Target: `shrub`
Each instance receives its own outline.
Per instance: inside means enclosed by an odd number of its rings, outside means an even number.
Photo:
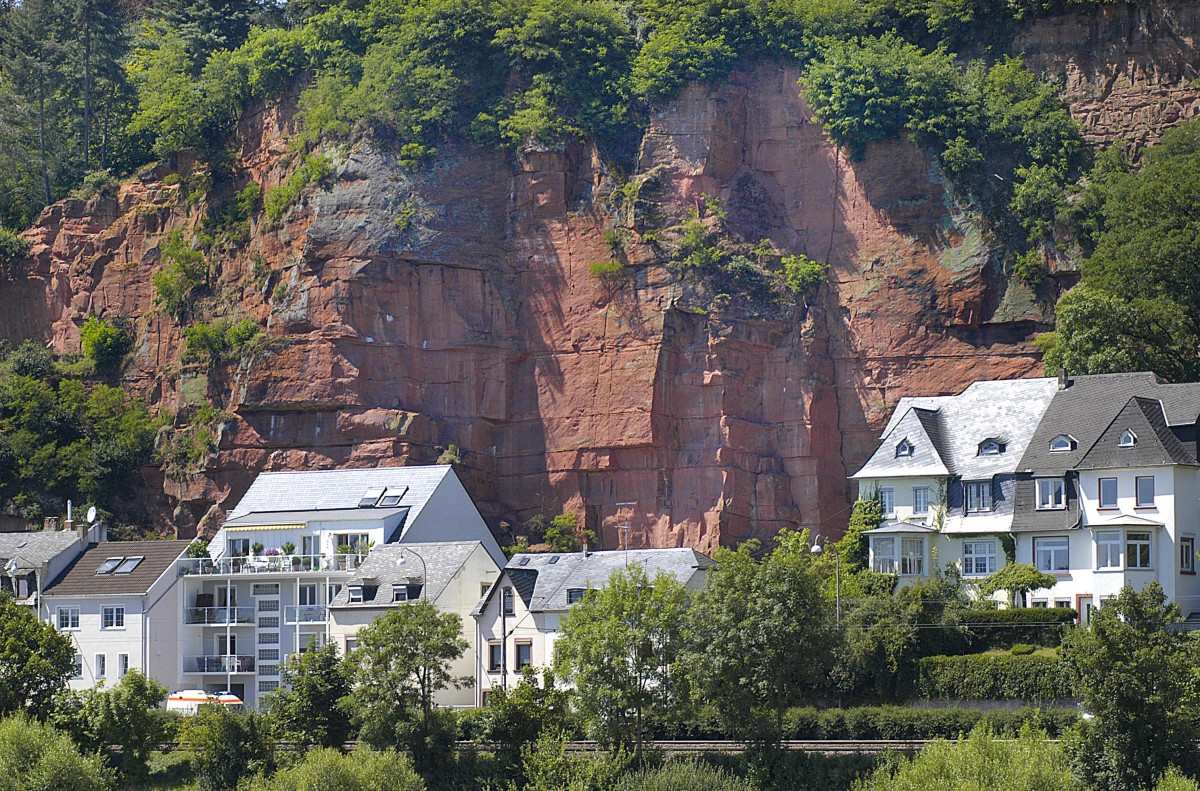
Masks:
[[[802,297],[807,295],[824,281],[829,265],[817,262],[803,255],[785,256],[782,261],[785,284],[790,292],[797,297]]]
[[[300,167],[283,182],[267,193],[264,204],[266,216],[273,222],[281,220],[284,214],[298,199],[304,188],[310,185],[326,186],[333,174],[332,164],[322,155],[309,155],[303,162]]]
[[[919,661],[917,678],[914,690],[917,697],[929,699],[987,700],[1023,699],[1028,700],[1047,700],[1072,697],[1073,692],[1071,683],[1059,657],[1038,655],[1018,656],[1010,654],[973,654],[961,656],[939,656],[927,657]]]
[[[1034,654],[1037,650],[1037,646],[1030,644],[1022,643],[1011,646],[1010,653],[1016,656],[1026,656]]]
[[[982,722],[986,722],[996,733],[1015,736],[1023,724],[1031,722],[1047,730],[1053,737],[1064,733],[1080,719],[1075,709],[1037,709],[1033,708],[985,710],[965,707],[919,708],[900,706],[876,706],[821,710],[809,707],[793,708],[785,714],[784,734],[787,739],[814,740],[891,739],[914,740],[941,738],[953,739],[971,731]],[[724,738],[728,734],[714,733],[711,738]]]
[[[615,260],[606,261],[597,261],[588,265],[589,275],[597,284],[607,287],[611,287],[619,283],[625,277],[626,269],[623,264]]]
[[[74,193],[74,197],[86,200],[98,195],[102,197],[110,198],[116,196],[120,183],[109,169],[99,169],[88,172],[81,182],[79,187]]]
[[[360,748],[349,754],[344,754],[334,748],[319,748],[307,752],[299,763],[268,777],[260,776],[241,787],[248,791],[314,791],[318,789],[337,789],[341,791],[425,791],[425,784],[414,770],[410,758],[392,750],[380,751]]]
[[[54,369],[54,360],[52,352],[47,348],[31,339],[26,339],[7,357],[11,373],[16,376],[25,376],[37,379],[46,379]]]
[[[206,280],[208,275],[208,264],[203,253],[184,241],[181,231],[174,231],[160,244],[160,255],[164,265],[154,275],[152,279],[156,305],[178,319],[189,309],[194,290]]]
[[[266,750],[262,730],[257,715],[232,712],[219,704],[206,704],[201,706],[197,714],[185,720],[180,730],[180,741],[192,749],[193,761],[200,787],[206,791],[223,791],[236,788],[241,780],[254,772],[256,767],[265,758]]]
[[[221,321],[209,323],[200,322],[184,329],[185,349],[183,357],[185,361],[205,360],[215,365],[236,357],[247,351],[262,334],[259,324],[253,319],[245,318],[237,322]]]
[[[113,774],[104,767],[98,755],[82,755],[68,736],[58,732],[48,725],[18,715],[0,721],[0,779],[0,786],[6,789],[53,789],[57,791],[101,791],[112,787]]]
[[[10,280],[26,274],[30,246],[29,242],[21,237],[17,233],[6,228],[0,227],[0,276]]]
[[[111,323],[104,319],[92,315],[80,330],[82,350],[85,356],[93,361],[99,369],[115,366],[130,349],[132,342],[121,321]]]
[[[1049,274],[1045,256],[1039,249],[1032,249],[1016,257],[1012,267],[1012,274],[1034,289],[1043,282]]]
[[[967,609],[961,615],[961,622],[970,630],[971,638],[970,651],[979,651],[1008,648],[1019,643],[1029,643],[1041,646],[1057,646],[1062,640],[1065,628],[1077,620],[1077,612],[1070,608],[1008,608],[1004,609]]]
[[[618,791],[756,791],[756,785],[727,773],[723,770],[694,759],[670,762],[660,767],[648,769],[623,777],[614,787]]]

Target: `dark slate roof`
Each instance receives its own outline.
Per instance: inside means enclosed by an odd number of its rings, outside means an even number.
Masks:
[[[706,570],[716,565],[712,559],[690,548],[615,550],[583,553],[535,553],[514,555],[503,571],[531,612],[568,610],[567,589],[603,588],[612,574],[630,565],[641,564],[652,579],[660,570],[669,574],[686,584],[698,570]],[[478,615],[500,585],[493,585],[474,611]]]
[[[430,601],[436,600],[476,548],[483,545],[478,541],[399,544],[384,545],[373,548],[367,558],[330,604],[333,608],[367,608],[393,605],[393,584],[425,585],[424,597]],[[347,587],[361,583],[364,588],[364,602],[350,603]]]
[[[1017,476],[1015,493],[1016,507],[1012,522],[1013,531],[1034,530],[1050,530],[1055,531],[1075,528],[1081,525],[1080,501],[1076,475],[1066,475],[1064,481],[1065,508],[1037,510],[1037,481],[1032,475],[1022,474]]]
[[[37,532],[0,533],[0,569],[10,559],[17,558],[30,565],[40,566],[77,544],[79,536],[73,531],[35,531]]]
[[[1079,462],[1077,469],[1103,469],[1181,465],[1195,466],[1197,462],[1167,425],[1163,407],[1158,400],[1135,396],[1129,400]],[[1133,447],[1119,448],[1119,438],[1128,429],[1137,437]]]
[[[161,540],[157,541],[123,541],[103,542],[88,548],[54,581],[46,589],[46,595],[144,595],[165,572],[173,574],[172,564],[183,555],[191,541]],[[96,575],[96,570],[109,558],[142,556],[143,559],[131,573]]]
[[[1167,384],[1150,372],[1076,376],[1069,379],[1069,386],[1056,392],[1044,414],[1017,468],[1041,476],[1059,476],[1077,467],[1115,417],[1134,396],[1160,401],[1167,425],[1173,427],[1195,424],[1200,412],[1200,383]],[[1077,442],[1075,450],[1066,452],[1049,452],[1049,442],[1061,433],[1072,436]],[[1181,439],[1194,442],[1194,435],[1182,434]]]

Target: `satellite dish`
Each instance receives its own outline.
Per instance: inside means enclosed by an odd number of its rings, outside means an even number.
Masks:
[[[95,506],[91,506],[88,510],[86,516],[88,524],[94,524],[96,520],[97,516],[97,511]]]

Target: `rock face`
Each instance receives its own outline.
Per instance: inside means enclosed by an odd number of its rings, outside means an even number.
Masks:
[[[851,493],[845,479],[869,454],[890,408],[902,395],[956,392],[975,379],[1038,375],[1041,365],[1030,339],[1052,321],[1042,300],[1006,277],[971,211],[959,205],[930,158],[908,142],[875,145],[855,162],[831,145],[798,93],[794,67],[765,63],[718,86],[691,86],[654,117],[638,154],[637,178],[654,185],[655,211],[678,218],[704,194],[722,196],[733,231],[830,264],[830,279],[806,305],[763,319],[733,304],[699,312],[639,236],[622,252],[630,278],[614,287],[600,285],[588,265],[611,256],[604,232],[624,220],[613,195],[620,185],[594,151],[583,146],[516,157],[477,149],[448,149],[417,175],[370,144],[325,152],[336,164],[336,177],[273,225],[259,216],[247,241],[218,244],[210,258],[212,278],[199,312],[211,317],[253,317],[266,328],[267,344],[242,359],[210,368],[182,361],[182,327],[154,309],[151,282],[167,232],[199,232],[206,205],[188,203],[188,162],[172,163],[183,183],[165,184],[166,168],[124,185],[115,198],[65,201],[47,209],[29,233],[36,264],[29,281],[0,286],[0,338],[40,337],[62,352],[79,349],[79,327],[89,314],[133,317],[138,343],[123,383],[156,408],[175,415],[208,400],[224,410],[217,452],[198,470],[148,471],[153,519],[184,536],[211,531],[259,470],[434,462],[451,444],[460,448],[460,473],[494,527],[571,509],[612,548],[629,524],[631,545],[712,547],[799,526],[835,535],[847,521]],[[1145,10],[1116,9],[1040,22],[1017,39],[1032,62],[1065,79],[1072,109],[1094,140],[1147,142],[1197,107],[1195,40],[1200,12],[1183,3]],[[234,182],[209,193],[215,202],[252,180],[270,189],[297,166],[287,148],[292,100],[247,116],[240,131],[241,167]]]

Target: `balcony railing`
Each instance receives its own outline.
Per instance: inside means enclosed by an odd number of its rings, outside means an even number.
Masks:
[[[246,656],[232,655],[208,655],[184,657],[183,672],[188,673],[252,673],[255,669],[255,657],[251,655]]]
[[[290,573],[348,571],[358,569],[366,555],[354,554],[330,556],[320,555],[280,555],[245,557],[195,558],[185,558],[178,561],[179,576],[187,575]]]
[[[189,625],[217,625],[222,626],[234,624],[252,624],[254,620],[254,609],[250,607],[193,607],[187,609],[185,615],[185,623]]]
[[[316,605],[302,605],[298,606],[290,605],[285,607],[285,623],[290,624],[324,624],[328,619],[328,607]]]

